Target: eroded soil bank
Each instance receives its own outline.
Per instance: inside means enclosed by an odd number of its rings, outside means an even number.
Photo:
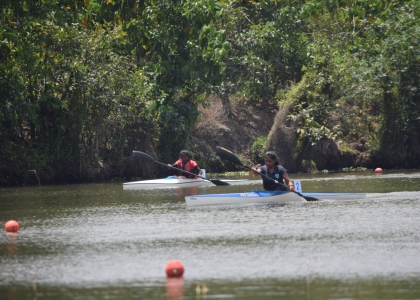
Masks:
[[[231,150],[243,159],[248,164],[256,164],[251,155],[251,147],[256,140],[261,137],[267,137],[272,129],[279,109],[278,107],[247,106],[237,100],[231,100],[232,115],[228,116],[220,100],[216,98],[211,98],[209,106],[200,108],[200,116],[197,124],[192,133],[190,144],[190,149],[194,154],[194,158],[199,161],[215,159],[215,147],[221,146]],[[312,172],[318,170],[328,170],[332,171],[360,167],[371,167],[368,155],[363,141],[349,141],[345,154],[335,142],[331,141],[324,141],[312,149],[310,155],[315,158],[316,164],[312,164],[306,165],[295,161],[291,162],[294,149],[289,149],[290,155],[283,155],[280,159],[280,163],[293,172]],[[270,149],[277,152],[281,156],[281,149]]]

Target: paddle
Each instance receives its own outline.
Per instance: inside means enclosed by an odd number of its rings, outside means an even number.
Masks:
[[[252,170],[252,168],[243,164],[239,158],[232,152],[222,147],[218,146],[216,148],[216,155],[217,155],[229,161],[238,165],[240,165],[247,169]],[[277,184],[283,187],[288,191],[293,192],[304,198],[305,200],[310,201],[318,201],[318,199],[314,197],[305,196],[302,194],[294,191],[290,191],[286,186],[274,179],[264,174],[260,173],[258,174],[261,175],[261,176],[276,183]]]
[[[172,166],[169,166],[166,164],[156,161],[154,158],[147,154],[139,151],[133,151],[133,157],[157,163],[166,167],[169,167],[173,169],[180,170],[185,173],[188,174],[202,178],[204,180],[209,181],[216,185],[217,186],[225,186],[230,185],[230,184],[221,180],[215,179],[207,179],[203,177],[193,173],[188,172]]]

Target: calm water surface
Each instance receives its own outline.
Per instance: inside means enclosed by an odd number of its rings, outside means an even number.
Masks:
[[[262,299],[420,299],[420,171],[391,171],[378,176],[372,172],[302,175],[290,174],[293,179],[300,179],[305,192],[367,192],[366,199],[350,200],[333,200],[291,205],[257,205],[199,208],[186,208],[184,196],[192,194],[242,192],[261,188],[261,180],[252,176],[246,184],[218,187],[174,189],[123,190],[122,183],[110,184],[74,185],[0,189],[0,220],[3,224],[12,219],[19,221],[20,231],[15,235],[0,233],[0,299]],[[167,263],[174,259],[180,260],[186,269],[182,279],[167,279],[164,269]]]

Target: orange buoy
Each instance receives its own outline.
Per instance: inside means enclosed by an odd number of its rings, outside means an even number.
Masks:
[[[176,260],[171,260],[173,261],[168,262],[165,269],[166,273],[168,277],[182,277],[182,276],[184,272],[184,267],[182,263],[180,261]]]
[[[376,174],[381,174],[383,172],[382,168],[376,168],[375,171]]]
[[[18,232],[19,228],[19,226],[18,222],[14,220],[9,220],[11,221],[6,222],[5,227],[6,231],[9,232]]]

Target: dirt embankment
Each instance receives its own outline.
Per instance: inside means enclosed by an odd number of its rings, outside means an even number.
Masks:
[[[194,154],[196,160],[206,160],[213,155],[217,146],[222,146],[247,159],[251,158],[250,151],[251,147],[257,138],[263,136],[267,137],[272,129],[273,125],[278,117],[278,108],[274,107],[267,108],[263,108],[257,105],[251,106],[247,106],[239,100],[231,100],[232,116],[228,117],[221,101],[215,97],[209,100],[208,106],[200,108],[200,116],[195,128],[192,133],[190,141],[190,149]],[[321,143],[304,151],[305,157],[299,157],[299,162],[295,161],[291,162],[293,156],[282,153],[281,148],[285,146],[285,142],[274,142],[271,150],[275,150],[280,156],[284,156],[285,161],[280,158],[280,163],[293,173],[299,171],[314,171],[314,169],[308,168],[302,165],[302,160],[314,161],[316,165],[316,170],[336,170],[349,167],[367,166],[369,160],[364,147],[358,142],[350,143],[351,149],[347,149],[345,155],[334,141],[328,140]],[[289,145],[288,148],[293,148],[293,145]],[[293,153],[294,149],[288,149]]]
[[[267,136],[272,128],[274,121],[277,112],[275,108],[262,108],[258,106],[245,106],[241,101],[235,100],[231,101],[232,114],[229,118],[220,100],[214,97],[210,99],[208,107],[201,107],[199,120],[192,134],[190,142],[192,152],[194,153],[197,160],[209,157],[213,154],[217,146],[222,146],[232,151],[237,154],[243,154],[246,158],[251,146],[258,137]]]

